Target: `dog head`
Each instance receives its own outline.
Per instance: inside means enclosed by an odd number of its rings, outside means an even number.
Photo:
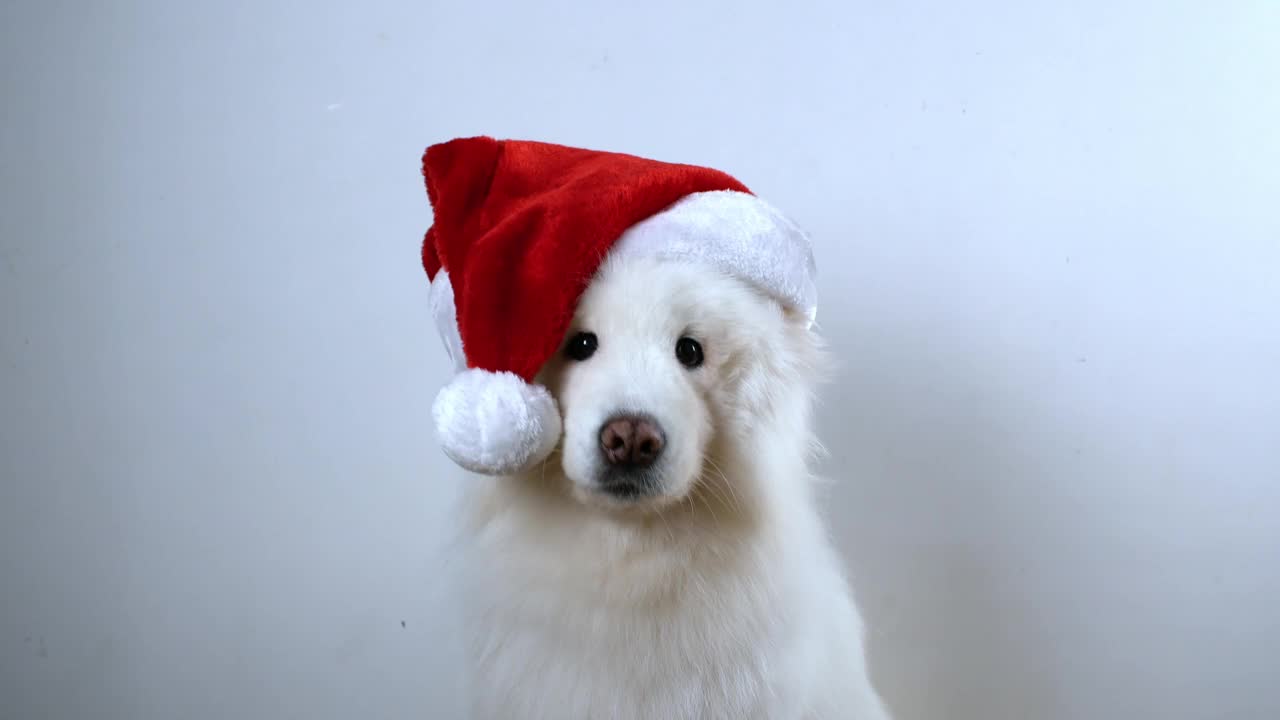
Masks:
[[[605,263],[581,299],[560,353],[545,366],[539,378],[557,399],[564,419],[560,451],[547,461],[558,464],[575,498],[592,506],[635,509],[658,508],[685,500],[712,476],[720,483],[740,481],[726,477],[727,467],[754,463],[753,455],[790,448],[807,453],[809,390],[820,354],[805,320],[740,280],[700,265],[644,258],[614,258]],[[751,448],[767,430],[770,448]],[[745,495],[749,488],[727,487],[718,492]]]

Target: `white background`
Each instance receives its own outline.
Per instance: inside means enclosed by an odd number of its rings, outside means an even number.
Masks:
[[[0,9],[3,134],[0,144],[0,719],[449,718],[457,715],[449,607],[439,583],[440,529],[459,481],[433,443],[427,409],[449,366],[429,319],[417,248],[430,217],[417,163],[425,144],[475,133],[561,142],[723,167],[784,209],[815,234],[821,275],[821,322],[842,365],[820,413],[836,488],[828,509],[868,618],[874,677],[899,719],[1280,718],[1280,6],[1273,2],[872,2],[418,3],[9,2]]]

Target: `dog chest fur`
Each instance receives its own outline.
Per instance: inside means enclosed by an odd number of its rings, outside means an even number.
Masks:
[[[725,539],[683,526],[680,519],[653,518],[631,527],[558,506],[553,498],[542,496],[535,482],[517,486],[502,478],[469,499],[471,525],[463,560],[466,614],[473,661],[471,694],[477,718],[868,718],[882,717],[862,667],[861,626],[840,570],[815,518]]]

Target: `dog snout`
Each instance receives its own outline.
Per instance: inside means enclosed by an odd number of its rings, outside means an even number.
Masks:
[[[620,415],[609,420],[602,426],[599,437],[601,450],[606,462],[616,467],[648,468],[660,457],[665,445],[665,438],[661,427],[654,419],[641,415]]]

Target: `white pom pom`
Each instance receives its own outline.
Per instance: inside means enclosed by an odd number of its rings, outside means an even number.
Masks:
[[[528,383],[513,373],[470,369],[459,374],[439,392],[433,407],[433,415],[442,448],[449,457],[463,467],[474,472],[492,475],[508,475],[527,469],[546,458],[559,440],[562,427],[557,405],[546,388]]]

